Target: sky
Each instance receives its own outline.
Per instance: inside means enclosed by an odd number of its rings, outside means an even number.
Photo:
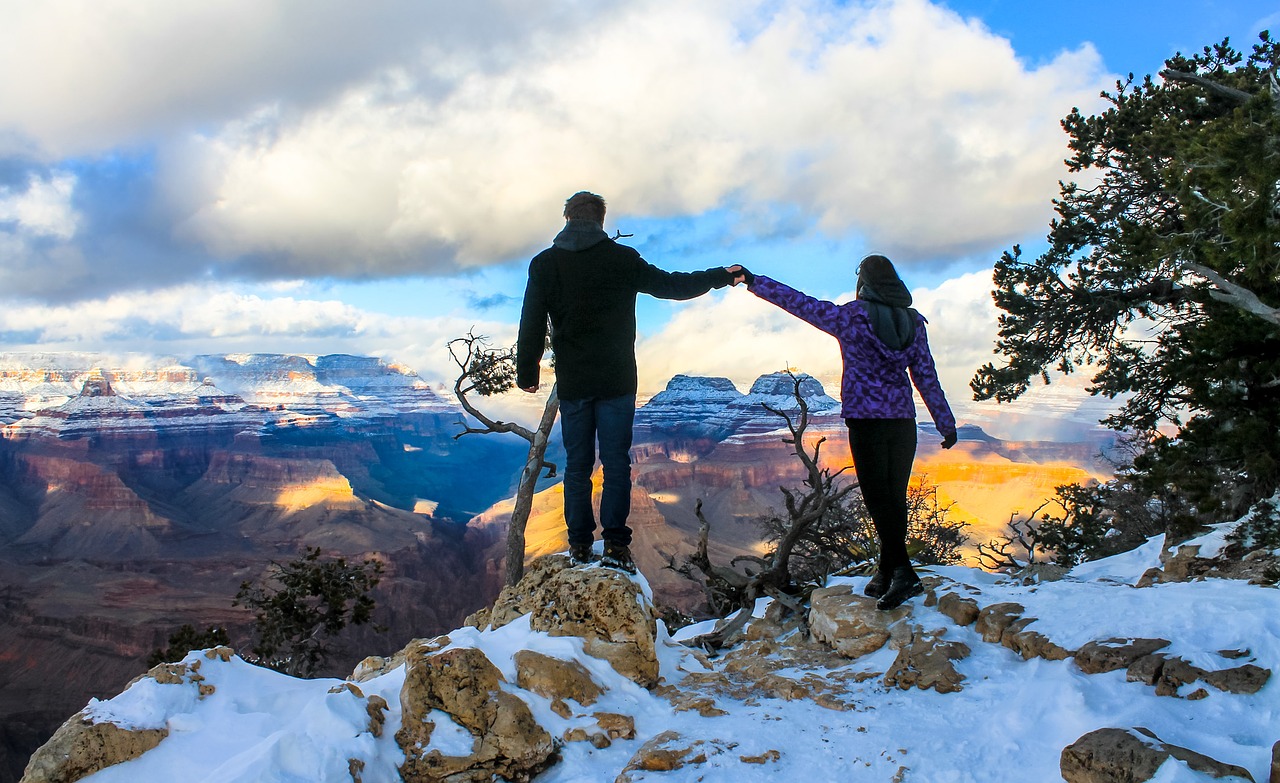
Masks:
[[[562,202],[579,189],[601,193],[611,205],[605,225],[662,269],[686,271],[739,263],[828,300],[850,299],[856,261],[870,251],[893,257],[926,318],[944,386],[957,403],[969,398],[968,379],[992,354],[996,313],[990,299],[992,264],[1009,246],[1042,247],[1067,152],[1059,121],[1075,106],[1094,111],[1120,75],[1156,73],[1166,57],[1230,37],[1241,48],[1280,21],[1275,3],[1250,0],[1036,3],[997,0],[706,0],[578,0],[571,2],[369,0],[358,9],[336,0],[233,0],[198,4],[160,0],[0,0],[0,169],[0,351],[65,350],[169,356],[229,352],[356,353],[399,360],[434,382],[454,377],[445,342],[468,331],[512,343],[529,260],[562,228]],[[833,341],[737,288],[679,304],[640,297],[641,395],[658,392],[674,373],[727,375],[745,389],[758,374],[796,366],[830,382],[839,372]]]

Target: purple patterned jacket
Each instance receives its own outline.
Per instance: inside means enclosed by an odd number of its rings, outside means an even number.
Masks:
[[[940,384],[925,332],[925,319],[919,314],[914,341],[904,350],[891,350],[875,336],[864,303],[856,300],[842,305],[814,298],[758,273],[749,288],[756,295],[835,337],[840,345],[843,363],[843,374],[841,387],[842,417],[851,419],[915,418],[916,412],[910,383],[918,389],[940,434],[944,436],[956,432],[956,423]]]

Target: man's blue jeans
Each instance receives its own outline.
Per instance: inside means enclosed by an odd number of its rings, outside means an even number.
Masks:
[[[603,541],[629,547],[633,533],[626,523],[630,508],[631,468],[630,454],[636,398],[634,394],[603,399],[560,400],[561,433],[567,453],[564,475],[564,511],[570,546],[591,546],[596,525],[592,504],[592,475],[596,459],[596,443],[603,470],[603,484],[600,506],[600,519]]]

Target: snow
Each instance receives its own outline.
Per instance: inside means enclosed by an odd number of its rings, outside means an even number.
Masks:
[[[451,646],[481,648],[509,682],[503,687],[527,701],[536,719],[555,737],[585,722],[583,717],[560,718],[546,699],[515,687],[514,654],[522,648],[582,663],[607,690],[597,703],[579,712],[619,712],[635,717],[637,737],[600,750],[585,742],[564,743],[559,762],[536,778],[537,783],[613,780],[643,742],[668,729],[680,732],[686,744],[701,740],[706,762],[663,773],[632,773],[636,781],[818,781],[846,779],[940,783],[1018,783],[1059,780],[1060,750],[1096,728],[1145,726],[1166,741],[1248,769],[1258,781],[1268,780],[1272,744],[1280,739],[1280,686],[1273,680],[1254,696],[1208,690],[1200,701],[1156,695],[1153,687],[1126,681],[1125,671],[1085,675],[1070,661],[1026,660],[1004,647],[984,642],[972,627],[961,628],[916,598],[910,621],[968,645],[973,654],[955,664],[965,679],[960,693],[888,689],[877,675],[858,684],[848,677],[842,699],[854,703],[852,711],[828,710],[808,700],[746,699],[710,694],[728,715],[705,718],[695,711],[675,711],[669,702],[617,675],[605,662],[583,654],[581,639],[532,632],[526,619],[495,630],[461,629],[450,634]],[[364,782],[396,781],[401,751],[395,746],[402,668],[358,685],[367,694],[378,693],[390,704],[387,727],[379,739],[368,733],[364,705],[348,691],[331,692],[341,680],[296,680],[232,659],[227,663],[192,653],[214,694],[196,699],[193,688],[140,680],[117,698],[89,705],[92,717],[132,727],[168,726],[171,735],[142,757],[85,778],[89,781],[347,781],[347,758],[365,759]],[[975,596],[981,606],[1008,601],[1022,604],[1035,629],[1068,648],[1107,638],[1159,637],[1173,642],[1165,651],[1210,670],[1250,663],[1280,671],[1280,590],[1220,579],[1133,587],[1139,576],[1158,561],[1163,540],[1154,539],[1138,550],[1076,568],[1060,581],[1026,585],[1015,579],[958,566],[926,569],[956,584],[946,588]],[[659,629],[661,675],[675,684],[705,664]],[[897,653],[888,648],[816,673],[785,668],[778,673],[794,677],[816,674],[833,683],[841,673],[886,671]],[[450,754],[469,747],[471,737],[440,714],[432,744]],[[1168,783],[1204,780],[1179,761],[1163,765],[1155,780]],[[751,764],[741,760],[777,750],[778,759]],[[706,624],[675,633],[682,640],[710,629]],[[1231,661],[1220,654],[1223,650],[1248,650],[1246,657]],[[860,591],[866,578],[836,579]]]
[[[1148,568],[1160,566],[1160,554],[1164,546],[1164,534],[1155,537],[1133,550],[1110,557],[1080,564],[1071,570],[1070,576],[1078,580],[1087,580],[1110,581],[1125,584],[1134,584]]]
[[[200,356],[182,360],[133,354],[122,356],[87,354],[24,354],[0,353],[0,424],[8,425],[0,436],[17,437],[46,434],[67,437],[89,432],[220,429],[256,430],[353,420],[371,420],[413,413],[436,414],[457,409],[409,369],[374,358],[337,355],[318,357],[284,354]],[[109,384],[112,396],[85,397],[81,391],[91,378],[96,388]]]

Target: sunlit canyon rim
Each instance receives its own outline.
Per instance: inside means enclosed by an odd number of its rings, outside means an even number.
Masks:
[[[462,430],[460,407],[407,368],[368,357],[257,354],[200,356],[171,360],[67,354],[0,355],[0,678],[0,739],[7,754],[2,772],[17,778],[27,753],[90,697],[114,694],[143,669],[143,661],[182,623],[226,625],[243,640],[248,617],[230,603],[240,583],[309,546],[346,557],[378,557],[387,569],[377,596],[384,635],[365,633],[349,640],[350,655],[398,648],[409,639],[447,631],[497,594],[509,497],[525,445],[513,437],[455,436]],[[799,482],[801,471],[777,432],[782,421],[761,406],[793,408],[790,377],[777,373],[760,377],[745,395],[727,379],[678,376],[637,411],[633,505],[637,560],[665,604],[696,610],[700,591],[664,568],[668,556],[691,552],[697,527],[692,505],[700,497],[713,524],[712,556],[723,559],[761,547],[753,518],[779,503],[778,487]],[[1017,511],[1030,511],[1059,484],[1105,476],[1100,438],[1067,443],[1001,441],[967,425],[958,448],[943,453],[931,429],[922,424],[918,466],[980,540]],[[825,437],[823,461],[835,468],[849,461],[837,402],[810,378],[802,389],[814,416],[812,437]],[[528,533],[530,555],[563,548],[559,486],[548,480],[537,498]],[[352,661],[342,658],[333,669],[349,669]]]

